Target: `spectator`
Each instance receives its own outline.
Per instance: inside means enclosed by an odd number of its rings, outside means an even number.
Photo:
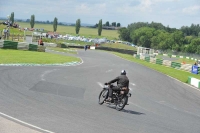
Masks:
[[[7,31],[5,27],[3,30],[4,35],[4,39],[6,39]]]
[[[10,28],[8,26],[7,31],[7,38],[9,38],[10,34]]]
[[[42,40],[42,36],[38,41],[38,45],[44,46],[44,44]]]

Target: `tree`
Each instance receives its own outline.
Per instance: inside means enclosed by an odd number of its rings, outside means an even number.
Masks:
[[[98,29],[98,35],[101,36],[102,28],[102,20],[103,19],[99,20]]]
[[[109,26],[109,21],[107,21],[106,24],[106,26]]]
[[[117,27],[120,27],[122,25],[119,23],[117,23]]]
[[[81,25],[81,20],[79,19],[77,19],[75,27],[76,34],[79,34],[80,29]]]
[[[30,24],[32,29],[33,27],[34,29],[35,19],[35,15],[31,15]]]
[[[116,22],[114,22],[113,21],[112,26],[116,27]]]
[[[12,12],[10,17],[10,21],[12,25],[14,22],[14,12]]]
[[[55,16],[53,23],[53,31],[56,32],[57,30],[58,20]]]
[[[120,39],[124,41],[129,41],[130,42],[131,41],[130,34],[129,30],[126,28],[122,28],[118,30],[119,36]]]

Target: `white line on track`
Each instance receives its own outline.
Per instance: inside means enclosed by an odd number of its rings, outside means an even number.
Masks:
[[[107,69],[106,73],[112,72],[114,70],[112,69],[108,70]]]
[[[54,71],[58,70],[59,69],[54,69],[52,70],[48,70],[44,72],[41,76],[41,80],[45,81],[45,78],[44,78],[46,74],[48,74]]]
[[[102,89],[104,86],[102,83],[98,82],[97,83]]]
[[[131,85],[136,86],[136,84],[132,83],[131,84]]]
[[[20,123],[33,128],[39,130],[43,132],[50,133],[54,133],[54,132],[47,130],[41,128],[30,124],[15,118],[0,112],[0,116],[1,115],[5,117]]]

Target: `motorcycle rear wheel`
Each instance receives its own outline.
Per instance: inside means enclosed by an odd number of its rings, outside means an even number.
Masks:
[[[125,106],[127,104],[128,98],[127,96],[124,96],[120,102],[116,104],[116,110],[121,111]]]
[[[99,103],[101,106],[108,97],[108,90],[102,90],[99,95]]]

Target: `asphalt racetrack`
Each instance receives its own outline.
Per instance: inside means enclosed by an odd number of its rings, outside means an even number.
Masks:
[[[82,65],[72,66],[31,66],[9,66],[0,66],[0,117],[11,121],[38,132],[57,133],[120,133],[124,132],[129,133],[200,133],[200,91],[160,73],[135,63],[124,60],[107,52],[91,50],[85,51],[80,49],[78,55],[83,61]],[[122,69],[126,70],[130,81],[130,85],[132,96],[129,100],[129,105],[125,106],[124,110],[118,111],[111,106],[105,104],[101,105],[98,104],[98,96],[104,83],[114,78],[119,75]]]

